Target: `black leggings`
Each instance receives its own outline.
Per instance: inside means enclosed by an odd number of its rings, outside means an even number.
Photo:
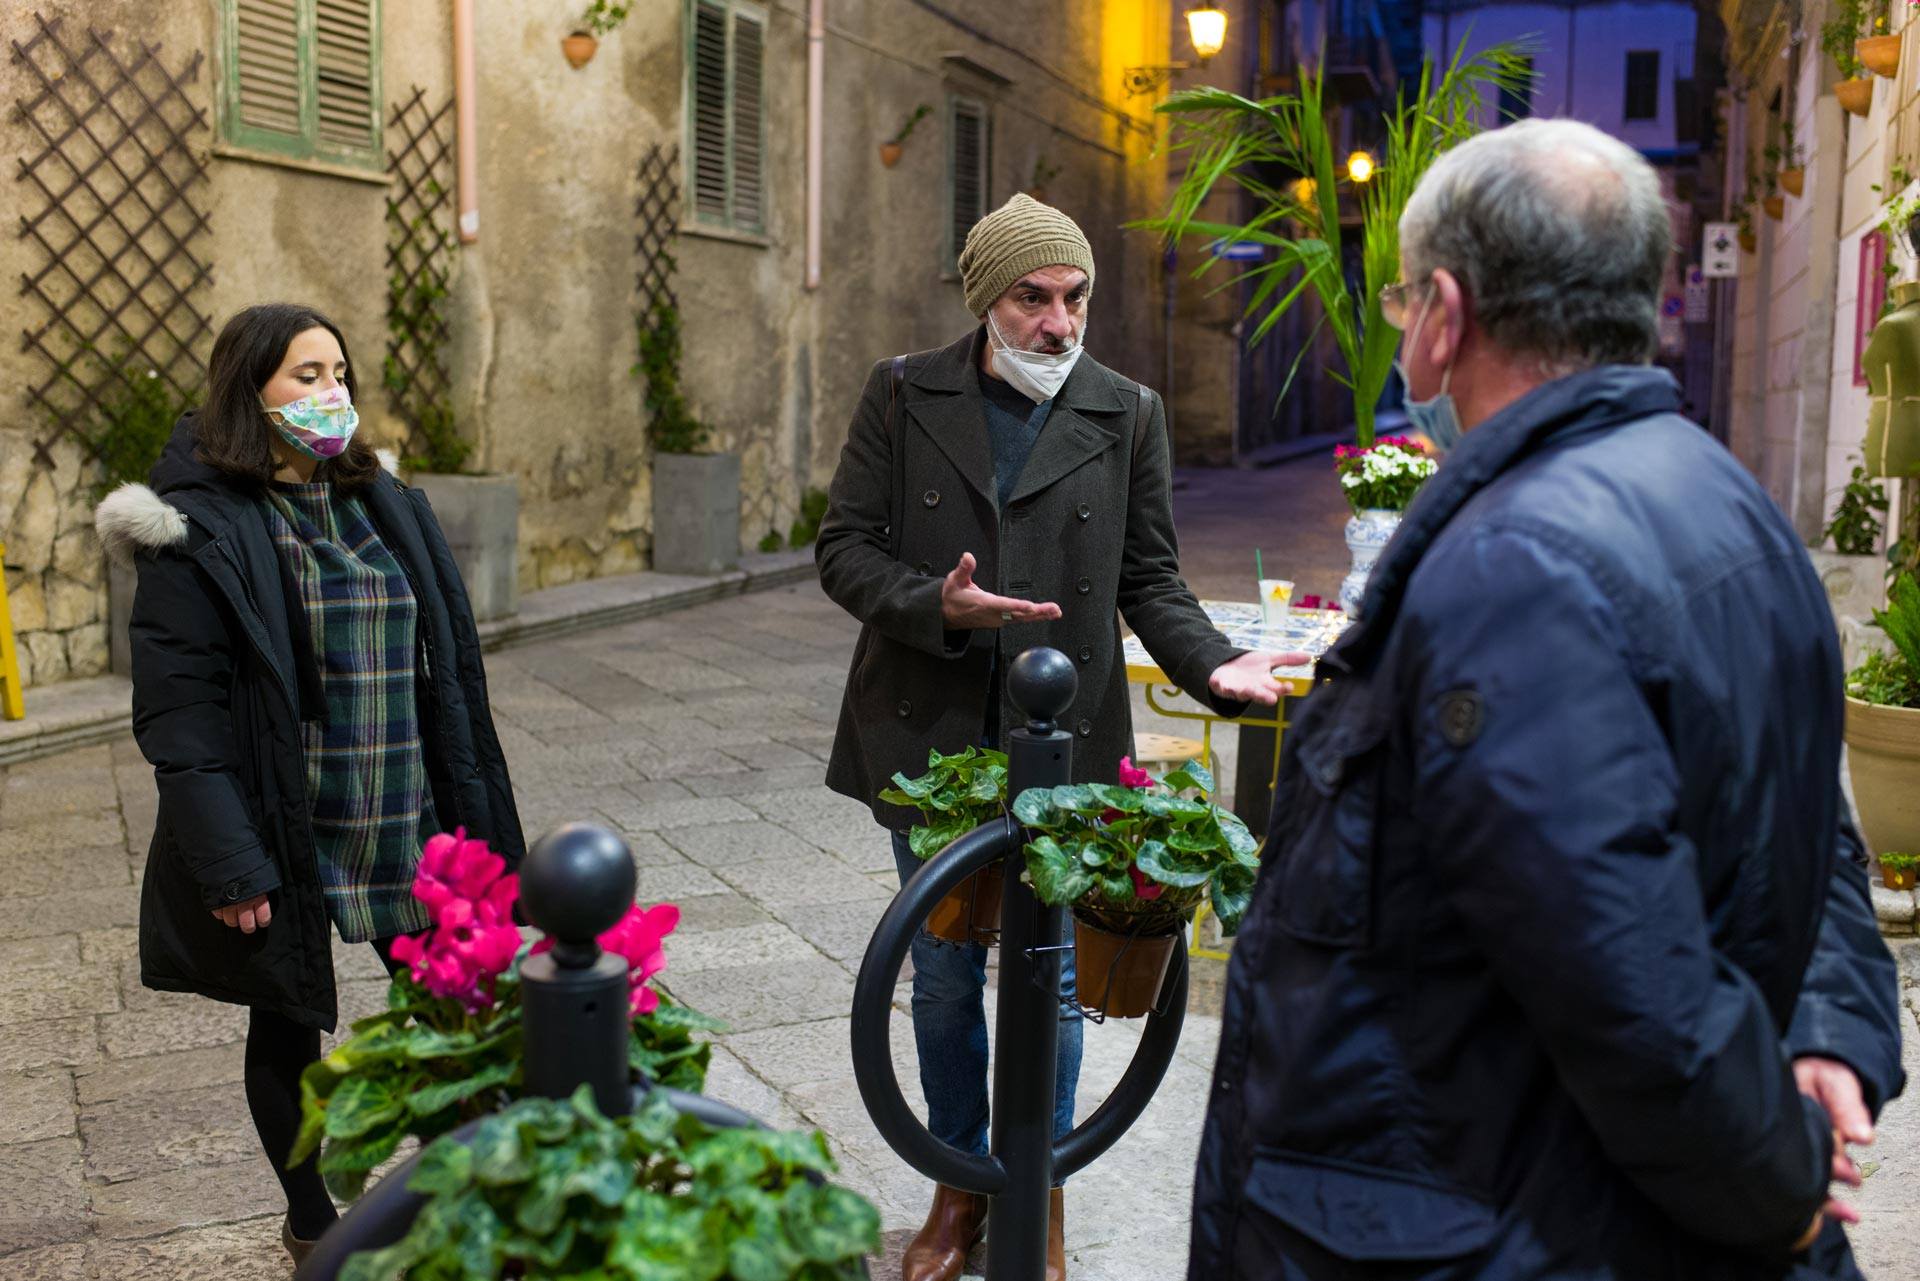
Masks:
[[[305,1068],[320,1058],[321,1033],[316,1029],[300,1025],[274,1010],[252,1007],[245,1048],[244,1075],[245,1092],[255,1127],[288,1201],[288,1225],[295,1236],[303,1240],[316,1240],[338,1216],[312,1157],[292,1169],[285,1164],[301,1126],[300,1078]],[[391,957],[393,938],[375,939],[371,943],[390,975],[403,967]]]

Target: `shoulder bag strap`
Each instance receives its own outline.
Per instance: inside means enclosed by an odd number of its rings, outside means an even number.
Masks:
[[[904,438],[897,426],[897,406],[904,377],[906,355],[897,355],[892,358],[890,372],[890,390],[887,413],[887,429],[893,464],[893,477],[889,527],[891,556],[897,561],[902,547],[904,515],[905,455]]]

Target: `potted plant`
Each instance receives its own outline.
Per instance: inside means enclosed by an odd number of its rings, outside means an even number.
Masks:
[[[890,168],[897,164],[903,153],[904,143],[919,121],[932,111],[930,104],[920,103],[906,119],[897,133],[890,139],[880,144],[879,149],[880,158],[884,167]]]
[[[1421,486],[1437,471],[1437,461],[1427,454],[1422,443],[1403,436],[1380,437],[1370,446],[1336,446],[1335,470],[1353,513],[1344,530],[1352,559],[1351,567],[1340,588],[1339,598],[1349,617],[1356,616],[1372,569]]]
[[[1815,548],[1811,553],[1835,617],[1869,617],[1881,599],[1882,564],[1877,551],[1889,502],[1882,482],[1870,476],[1863,463],[1855,464],[1823,534],[1833,545],[1831,552]]]
[[[1845,739],[1848,747],[1848,765],[1862,832],[1874,851],[1920,849],[1920,744],[1920,584],[1912,574],[1902,574],[1890,589],[1888,608],[1874,612],[1874,623],[1884,631],[1892,649],[1870,653],[1847,679]]]
[[[1225,935],[1234,935],[1249,904],[1258,867],[1258,843],[1239,818],[1208,800],[1214,778],[1195,760],[1159,779],[1122,759],[1117,784],[1078,784],[1030,789],[1014,800],[1013,815],[1033,836],[1023,850],[1028,877],[1040,902],[1073,909],[1078,994],[1082,1006],[1110,1017],[1139,1017],[1154,1010],[1170,958],[1196,905],[1208,899]]]
[[[125,350],[113,361],[93,355],[110,377],[95,402],[95,408],[82,435],[101,469],[94,495],[96,502],[110,491],[128,483],[145,484],[189,401],[166,376]],[[108,608],[108,666],[112,673],[131,676],[131,650],[128,632],[136,580],[134,565],[114,559],[107,564]]]
[[[291,1158],[297,1164],[318,1149],[318,1169],[336,1198],[351,1199],[362,1191],[370,1171],[389,1158],[406,1137],[428,1141],[520,1097],[522,1029],[519,966],[524,957],[549,946],[545,941],[524,947],[513,917],[519,881],[483,843],[458,832],[429,839],[413,884],[413,896],[426,904],[434,926],[421,935],[396,941],[394,957],[408,966],[391,981],[386,1010],[353,1023],[351,1036],[306,1070],[302,1078],[302,1123]],[[599,940],[603,948],[628,960],[633,1020],[628,1059],[633,1070],[655,1084],[696,1091],[703,1085],[711,1047],[691,1036],[718,1024],[655,993],[650,981],[666,964],[661,942],[677,926],[678,909],[668,904],[645,910],[636,905]]]
[[[646,382],[643,403],[650,416],[647,431],[653,454],[652,567],[659,572],[710,576],[734,569],[740,553],[740,457],[732,452],[706,451],[712,430],[693,414],[679,383],[682,346],[680,314],[671,302],[659,295],[637,321],[639,359],[632,371]]]
[[[928,860],[963,835],[1006,814],[1007,756],[997,750],[969,747],[956,755],[930,751],[927,772],[913,780],[898,772],[893,777],[894,786],[880,793],[881,802],[920,811],[923,820],[909,832],[909,847],[917,858]],[[925,929],[937,939],[990,945],[997,940],[1005,863],[997,861],[967,878],[943,898],[929,916]]]
[[[1062,172],[1061,166],[1049,164],[1045,156],[1036,156],[1031,179],[1026,189],[1027,194],[1037,201],[1045,203],[1048,183]]]
[[[1378,165],[1356,169],[1336,161],[1343,111],[1324,102],[1325,69],[1299,71],[1300,91],[1255,102],[1221,88],[1180,91],[1156,110],[1175,115],[1170,150],[1194,153],[1163,217],[1130,224],[1158,230],[1172,242],[1184,235],[1253,242],[1274,252],[1238,279],[1252,284],[1246,315],[1258,318],[1247,341],[1257,344],[1312,288],[1345,367],[1333,376],[1350,389],[1356,445],[1363,451],[1375,445],[1375,412],[1392,373],[1399,335],[1382,317],[1380,290],[1400,277],[1399,219],[1420,178],[1441,154],[1482,129],[1485,93],[1526,91],[1533,81],[1531,43],[1500,43],[1469,57],[1463,40],[1443,72],[1426,63],[1415,91],[1401,94],[1382,120],[1384,143]],[[1252,198],[1255,215],[1238,227],[1199,219],[1199,209],[1222,184],[1238,187]],[[1343,196],[1348,212],[1358,212],[1361,246],[1358,280],[1345,268]],[[1222,260],[1207,253],[1194,273],[1200,277]],[[1294,182],[1275,182],[1275,172],[1301,175]]]
[[[1742,250],[1747,253],[1753,253],[1758,248],[1753,219],[1756,200],[1757,173],[1751,152],[1746,157],[1744,184],[1740,194],[1733,204],[1732,213],[1738,227],[1737,238]]]
[[[1842,78],[1836,83],[1834,92],[1843,109],[1857,116],[1865,117],[1871,108],[1872,82],[1861,74],[1862,66],[1856,47],[1865,22],[1864,0],[1836,0],[1821,28],[1820,40],[1822,51],[1832,59]]]
[[[1764,212],[1776,222],[1784,217],[1784,199],[1779,190],[1779,174],[1771,163],[1762,170],[1763,197],[1761,202]]]
[[[1783,115],[1780,127],[1780,139],[1776,154],[1776,161],[1779,166],[1779,185],[1787,194],[1797,198],[1803,194],[1805,174],[1802,152],[1795,139],[1791,115]]]
[[[1869,34],[1862,36],[1855,41],[1855,51],[1862,66],[1873,73],[1886,78],[1892,78],[1897,74],[1900,58],[1902,35],[1889,32],[1889,0],[1873,0],[1870,10]]]
[[[573,69],[580,69],[595,56],[600,37],[617,28],[627,16],[631,3],[615,3],[610,0],[592,0],[577,26],[561,40],[563,55]]]
[[[1877,856],[1883,883],[1886,888],[1897,891],[1914,889],[1916,884],[1916,872],[1920,867],[1920,855],[1888,851]]]

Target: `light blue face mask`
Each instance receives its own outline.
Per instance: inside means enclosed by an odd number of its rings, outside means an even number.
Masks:
[[[1449,389],[1453,355],[1450,354],[1439,393],[1426,401],[1404,400],[1403,405],[1411,428],[1427,437],[1437,455],[1444,455],[1457,445],[1465,431]],[[1427,297],[1408,343],[1409,347],[1416,342],[1435,293],[1430,281]],[[1393,364],[1405,387],[1411,387],[1403,362],[1397,358]]]

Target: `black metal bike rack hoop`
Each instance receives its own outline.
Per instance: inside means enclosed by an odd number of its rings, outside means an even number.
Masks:
[[[1185,948],[1175,948],[1157,1009],[1149,1015],[1132,1062],[1108,1098],[1079,1126],[1056,1142],[1051,1141],[1054,1056],[1061,998],[1059,972],[1065,910],[1046,908],[1035,899],[1024,872],[1024,829],[1005,815],[956,840],[917,871],[882,915],[857,976],[851,1020],[851,1051],[858,1089],[880,1135],[916,1171],[948,1186],[993,1197],[988,1226],[988,1275],[995,1281],[1040,1281],[1044,1270],[1048,1188],[1089,1165],[1116,1142],[1143,1113],[1172,1061],[1183,1023],[1188,989]],[[892,1064],[890,1016],[900,974],[916,935],[935,906],[970,875],[1001,858],[1010,860],[1003,890],[998,1045],[1021,1047],[1021,1053],[995,1055],[991,1153],[985,1156],[961,1151],[933,1136],[907,1103]],[[1074,698],[1074,665],[1058,651],[1039,649],[1024,652],[1009,670],[1008,690],[1030,722],[1009,736],[1009,793],[1068,781],[1072,738],[1053,724]]]

